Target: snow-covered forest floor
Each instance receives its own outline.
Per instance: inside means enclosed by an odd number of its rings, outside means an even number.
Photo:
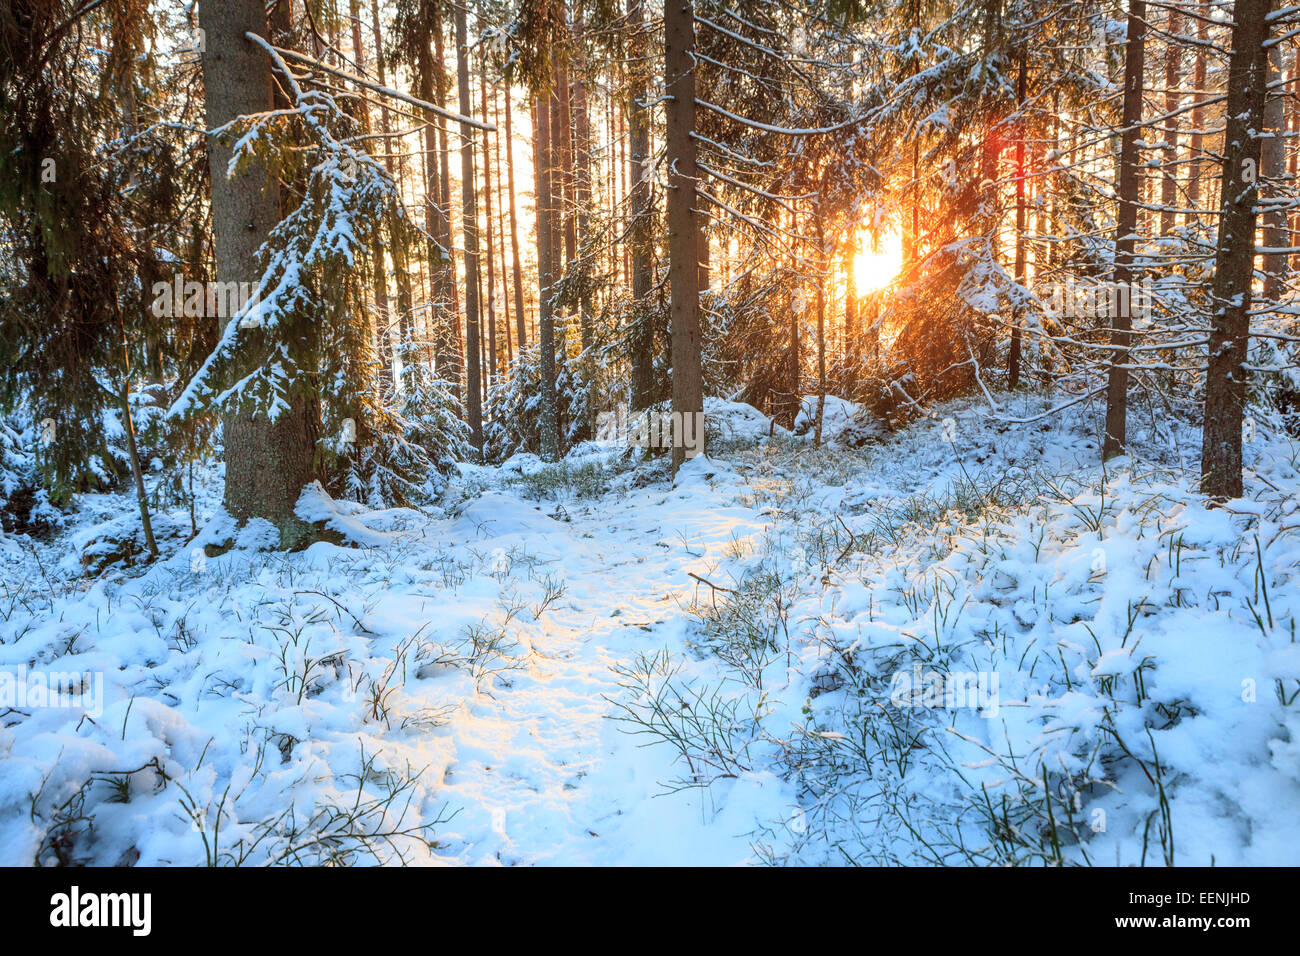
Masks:
[[[666,461],[626,449],[584,444],[555,466],[519,455],[500,467],[464,466],[435,507],[376,512],[320,499],[306,504],[349,541],[287,554],[266,550],[254,524],[225,555],[204,557],[184,509],[160,517],[165,560],[85,577],[81,556],[137,519],[129,497],[87,496],[67,531],[45,543],[0,539],[0,667],[102,676],[102,692],[74,707],[0,707],[0,863],[176,864],[355,863],[582,864],[919,863],[1298,864],[1300,856],[1300,649],[1295,642],[1300,557],[1299,444],[1261,426],[1247,443],[1248,496],[1212,510],[1196,492],[1200,435],[1164,409],[1135,413],[1133,457],[1099,467],[1097,407],[1081,405],[1023,424],[1051,408],[1053,395],[998,396],[1000,416],[972,398],[952,402],[896,434],[846,420],[847,406],[828,400],[825,448],[775,427],[750,407],[709,401],[710,457],[692,460],[670,484]],[[199,523],[219,502],[220,474],[208,474]]]

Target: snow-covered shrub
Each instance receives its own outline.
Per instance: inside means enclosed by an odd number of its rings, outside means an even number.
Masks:
[[[0,417],[0,531],[21,534],[31,533],[44,534],[61,527],[64,522],[64,513],[52,504],[48,490],[42,486],[36,451],[40,436],[40,429],[22,415]]]
[[[755,501],[785,515],[756,546],[738,549],[694,588],[692,647],[711,652],[702,662],[686,656],[623,669],[622,717],[668,743],[681,757],[685,775],[664,784],[718,788],[738,774],[778,773],[799,795],[793,815],[771,821],[752,835],[760,857],[779,863],[1106,864],[1294,863],[1295,823],[1275,808],[1300,802],[1300,765],[1296,764],[1300,671],[1295,639],[1300,551],[1294,494],[1296,463],[1275,456],[1259,462],[1265,477],[1250,499],[1215,508],[1175,473],[1140,469],[1058,475],[1000,464],[907,494],[863,492],[803,487],[800,480],[755,485]],[[963,439],[979,446],[998,433],[969,431]],[[765,448],[774,473],[794,470]]]
[[[484,439],[486,460],[500,462],[519,452],[541,453],[542,398],[540,352],[538,345],[532,345],[518,354],[507,375],[489,391]],[[591,351],[577,358],[566,358],[563,349],[557,349],[556,371],[557,419],[561,442],[561,456],[569,446],[593,438],[597,415],[609,406],[609,398],[601,394],[599,362]]]
[[[459,413],[459,406],[451,383],[435,376],[423,363],[417,361],[412,363],[403,376],[399,413],[406,441],[424,451],[431,465],[435,491],[441,491],[458,462],[468,459],[471,449],[469,428]]]

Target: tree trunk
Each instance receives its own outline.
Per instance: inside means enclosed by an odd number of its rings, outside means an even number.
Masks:
[[[847,360],[845,364],[851,368],[856,367],[861,338],[859,327],[860,315],[855,269],[857,243],[856,232],[850,231],[845,256],[846,292],[845,297],[843,351]]]
[[[130,360],[126,336],[124,328],[123,342],[124,360],[123,372],[124,376],[119,395],[119,402],[122,410],[124,430],[127,440],[128,454],[146,546],[151,559],[158,559],[159,553],[153,530],[151,516],[148,505],[148,498],[136,438],[135,428],[129,400],[130,390]]]
[[[223,434],[226,461],[225,508],[240,523],[256,516],[271,521],[281,532],[281,547],[294,548],[309,538],[311,529],[294,515],[294,507],[304,486],[314,479],[313,469],[317,423],[315,403],[296,391],[287,396],[288,405],[275,420],[246,411],[224,415]],[[272,77],[267,53],[245,38],[245,33],[266,36],[268,27],[263,0],[205,0],[200,7],[199,21],[207,39],[202,57],[207,129],[215,129],[243,116],[272,109]],[[217,282],[256,282],[260,277],[255,254],[279,219],[279,189],[264,165],[254,159],[229,178],[226,173],[232,153],[231,143],[208,137],[213,234]],[[252,349],[249,360],[250,368],[264,357]],[[239,333],[258,336],[264,333],[251,329]]]
[[[1138,209],[1142,194],[1139,142],[1141,132],[1146,8],[1145,0],[1131,0],[1128,19],[1121,143],[1118,177],[1119,209],[1117,219],[1113,280],[1122,289],[1130,285],[1133,278],[1133,260]],[[1121,292],[1117,299],[1120,306],[1112,320],[1110,342],[1113,348],[1108,378],[1106,419],[1102,454],[1103,460],[1125,453],[1126,433],[1129,348],[1131,337],[1131,296]]]
[[[1178,136],[1178,116],[1169,116],[1165,121],[1168,128],[1164,135],[1167,147],[1163,150],[1160,225],[1161,237],[1168,237],[1176,227],[1177,182],[1176,171]],[[1171,8],[1167,12],[1166,29],[1169,36],[1166,40],[1164,110],[1166,114],[1173,113],[1179,105],[1178,86],[1181,81],[1181,47],[1176,38],[1181,27],[1181,17],[1175,9]]]
[[[574,196],[577,238],[579,243],[586,241],[589,229],[591,194],[591,165],[590,146],[591,134],[586,77],[585,38],[585,28],[581,12],[576,11],[574,27],[575,43],[578,49],[572,91],[572,107],[574,123]],[[585,285],[580,296],[580,332],[583,350],[589,349],[593,342],[594,330],[593,305],[589,286]]]
[[[522,274],[517,222],[516,201],[516,192],[513,165],[512,102],[511,91],[508,86],[505,92],[505,127],[507,182],[509,206],[510,237],[512,254],[513,286],[517,329],[516,332],[518,349],[523,352],[527,341],[522,284]]]
[[[393,360],[388,326],[389,312],[386,265],[382,233],[376,230],[371,249],[373,276],[373,290],[375,306],[375,342],[387,386],[393,387]],[[362,76],[366,75],[365,49],[362,39],[360,0],[350,0],[349,12],[352,19],[353,52],[357,70]],[[358,101],[358,108],[363,134],[368,137],[371,131],[369,106],[363,101]],[[377,0],[373,0],[372,13],[376,47],[382,43],[378,22]],[[289,4],[280,4],[276,9],[285,15],[289,14]]]
[[[1290,135],[1291,148],[1283,150],[1288,153],[1287,166],[1288,182],[1293,185],[1300,180],[1300,149],[1295,146],[1296,138],[1300,136],[1300,109],[1297,105],[1300,97],[1292,86],[1300,75],[1300,52],[1292,46],[1291,66],[1288,78],[1289,95],[1283,97],[1286,104],[1286,125]],[[1297,226],[1300,222],[1300,212],[1292,208],[1287,215],[1287,246],[1292,249],[1296,248]],[[1296,267],[1296,254],[1291,252],[1288,256],[1288,272]]]
[[[670,254],[669,277],[671,295],[672,413],[683,428],[673,439],[672,466],[674,474],[686,458],[684,433],[703,437],[703,398],[699,304],[699,230],[695,206],[698,172],[695,140],[691,137],[695,126],[694,19],[691,0],[667,0],[664,11],[666,116],[668,185],[668,242]]]
[[[1016,207],[1015,280],[1022,288],[1026,283],[1026,213],[1026,148],[1027,124],[1023,112],[1027,103],[1027,54],[1022,51],[1020,55],[1017,85],[1018,106],[1021,111],[1019,135],[1016,144]],[[1021,309],[1014,309],[1008,359],[1007,380],[1008,388],[1016,389],[1020,381],[1022,343],[1021,336]]]
[[[479,259],[478,248],[478,231],[474,163],[475,137],[472,127],[461,123],[462,227],[464,248],[467,381],[466,396],[467,418],[473,445],[481,456],[483,445],[478,282]],[[469,59],[466,5],[458,2],[454,9],[457,56],[457,81],[459,97],[459,111],[462,117],[471,117],[471,94],[469,82]]]
[[[564,256],[563,267],[557,273],[561,276],[571,266],[576,254],[576,229],[574,193],[575,186],[570,85],[567,63],[557,56],[554,60],[554,82],[557,95],[556,106],[558,110],[558,131],[553,125],[551,137],[551,147],[554,164],[558,171],[559,193],[562,197],[559,207],[562,227]],[[563,15],[564,2],[558,4]]]
[[[485,394],[490,395],[490,390],[498,375],[498,364],[496,334],[497,321],[496,312],[496,281],[494,259],[494,242],[492,192],[493,169],[491,153],[491,133],[486,130],[482,134],[483,168],[484,219],[486,254],[486,295],[485,300],[487,320],[487,366],[485,371],[486,385]],[[480,60],[480,108],[482,120],[485,126],[489,124],[487,69],[486,60]],[[480,1],[479,16],[481,21],[483,8]]]
[[[440,374],[453,384],[456,399],[461,400],[464,375],[464,362],[459,311],[459,296],[453,245],[449,135],[447,122],[439,116],[437,123],[438,132],[439,190],[439,241],[447,251],[448,257],[438,275],[439,304],[442,320],[440,327],[440,365],[443,370]],[[436,105],[445,109],[448,104],[450,89],[446,64],[442,0],[434,0],[432,14],[432,25],[435,67]]]
[[[1207,19],[1210,14],[1209,2],[1203,2],[1197,8],[1197,45],[1193,70],[1194,104],[1191,114],[1192,131],[1189,147],[1189,166],[1188,203],[1190,208],[1199,209],[1201,200],[1201,175],[1205,167],[1203,159],[1204,143],[1203,125],[1205,118],[1204,114],[1205,86],[1207,82],[1207,56],[1206,52],[1207,32]]]
[[[406,244],[396,219],[390,216],[386,224],[390,239],[389,251],[392,258],[398,294],[398,341],[394,353],[401,357],[403,370],[409,360],[406,350],[410,340],[410,319],[413,307]],[[385,158],[385,169],[389,176],[400,182],[400,170],[395,169],[388,111],[387,106],[381,106],[380,119]],[[378,0],[372,0],[372,27],[376,37],[376,77],[380,85],[386,85],[385,67],[378,9]],[[386,340],[391,341],[386,331]]]
[[[629,59],[633,70],[628,93],[629,143],[627,174],[630,181],[632,217],[629,233],[631,252],[631,283],[636,325],[632,338],[632,390],[631,405],[634,411],[646,409],[655,401],[654,360],[654,319],[649,298],[651,287],[651,229],[649,168],[649,116],[644,104],[646,93],[644,68],[645,44],[643,0],[627,0],[627,20]]]
[[[817,300],[818,394],[814,430],[814,448],[821,448],[826,391],[826,348],[825,325],[826,301],[826,281],[829,268],[829,259],[826,248],[822,218],[819,215],[816,228],[818,249]]]
[[[503,318],[502,327],[505,337],[506,368],[513,360],[513,348],[511,330],[511,299],[509,285],[509,268],[506,255],[507,233],[505,202],[502,198],[501,147],[499,136],[493,148],[492,160],[493,178],[488,187],[494,189],[497,198],[497,226],[501,295],[501,300],[503,307]],[[501,124],[500,108],[494,91],[492,102],[492,123],[500,130]],[[508,83],[504,90],[504,97],[508,101],[510,93]]]
[[[1280,43],[1270,48],[1268,76],[1270,86],[1276,85],[1277,89],[1267,97],[1264,114],[1264,126],[1267,136],[1261,144],[1260,172],[1267,182],[1269,202],[1263,217],[1262,239],[1265,248],[1279,250],[1262,254],[1262,270],[1264,274],[1262,297],[1267,303],[1276,304],[1281,298],[1288,274],[1289,256],[1284,250],[1289,246],[1288,225],[1288,203],[1284,193],[1286,172],[1286,122],[1285,107],[1286,91],[1281,85],[1284,76],[1283,47]]]
[[[558,458],[559,451],[554,334],[554,322],[551,298],[555,277],[554,252],[555,240],[552,155],[550,136],[553,109],[550,104],[556,98],[552,94],[536,97],[534,113],[534,160],[537,200],[536,225],[538,276],[538,334],[541,378],[540,417],[540,453],[544,460],[553,461]]]
[[[422,310],[427,331],[422,337],[421,361],[432,359],[440,377],[451,378],[441,346],[449,331],[445,326],[446,310],[438,304],[445,289],[445,282],[440,280],[446,273],[450,250],[442,245],[438,199],[441,193],[437,161],[438,155],[436,115],[423,110],[422,143],[423,147],[424,197],[426,252],[430,270],[430,297],[435,306]],[[430,35],[420,37],[416,53],[418,96],[427,102],[432,102],[436,95],[435,67],[430,50]],[[422,20],[432,34],[431,9]],[[436,342],[432,356],[427,354],[429,340]],[[430,0],[425,0],[426,7],[432,7]]]
[[[1212,297],[1214,310],[1209,344],[1202,456],[1202,492],[1219,500],[1242,496],[1242,431],[1247,379],[1245,364],[1249,342],[1259,165],[1266,96],[1268,56],[1264,43],[1268,35],[1267,17],[1273,0],[1236,0],[1229,69],[1227,115],[1221,189],[1221,220]]]

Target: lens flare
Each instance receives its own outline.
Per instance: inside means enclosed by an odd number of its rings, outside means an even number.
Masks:
[[[873,247],[872,237],[868,234],[862,234],[859,239],[859,247],[853,262],[855,284],[858,295],[873,292],[890,285],[902,269],[902,248],[901,237],[895,232],[888,232],[879,236]]]

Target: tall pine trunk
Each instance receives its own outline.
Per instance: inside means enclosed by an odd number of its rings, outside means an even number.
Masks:
[[[704,427],[699,304],[699,230],[695,206],[698,171],[693,133],[695,124],[694,19],[691,0],[667,0],[664,8],[666,119],[666,163],[668,170],[668,241],[670,257],[669,276],[671,301],[672,415],[683,426],[673,440],[672,465],[674,474],[686,458],[682,432],[702,436]]]
[[[507,86],[504,97],[505,101],[504,107],[507,181],[510,235],[512,257],[513,291],[515,305],[517,346],[522,354],[527,342],[526,323],[522,286],[522,273],[517,221],[516,192],[514,174],[512,112],[512,90]]]
[[[1170,236],[1176,225],[1177,181],[1176,165],[1178,138],[1178,116],[1167,115],[1165,122],[1167,128],[1163,135],[1167,145],[1163,152],[1162,165],[1160,232],[1162,237]],[[1181,24],[1181,19],[1176,9],[1170,8],[1167,13],[1166,26],[1167,33],[1165,57],[1165,81],[1164,110],[1166,114],[1174,114],[1179,102],[1178,89],[1181,71],[1181,47],[1177,39]]]
[[[492,189],[493,169],[491,151],[492,133],[484,129],[482,140],[483,165],[482,174],[484,205],[484,221],[486,253],[486,295],[484,300],[487,319],[487,366],[485,372],[485,394],[490,395],[490,390],[498,376],[498,364],[496,334],[497,323],[496,310],[496,280],[494,260],[494,243]],[[487,61],[480,59],[480,109],[482,120],[485,126],[489,125]],[[479,3],[479,17],[483,16],[483,5]]]
[[[1118,178],[1119,209],[1117,218],[1113,280],[1122,290],[1131,285],[1139,203],[1142,197],[1139,142],[1141,130],[1146,17],[1146,0],[1131,0],[1129,10],[1124,81],[1123,113]],[[1124,453],[1126,438],[1129,348],[1131,339],[1131,296],[1121,290],[1117,298],[1120,306],[1113,317],[1110,341],[1112,351],[1107,390],[1107,405],[1102,455],[1104,460]]]
[[[1202,456],[1202,492],[1218,500],[1242,496],[1242,432],[1247,380],[1245,364],[1249,342],[1258,191],[1258,174],[1266,97],[1268,16],[1273,0],[1237,0],[1235,7],[1223,157],[1220,228],[1212,295],[1213,309],[1208,356]]]
[[[383,380],[390,388],[393,384],[393,359],[389,326],[388,278],[382,232],[376,229],[371,250],[373,274],[373,289],[376,319],[375,340],[384,374]],[[361,19],[360,0],[350,0],[350,14],[353,19],[353,44],[357,70],[363,77],[367,73],[364,46],[361,36]],[[362,120],[362,132],[368,139],[371,129],[369,105],[361,101],[358,106]],[[372,24],[377,50],[382,41],[379,26],[377,0],[372,0]],[[289,4],[282,4],[275,9],[287,18],[290,12]],[[382,145],[387,152],[386,140]]]
[[[538,278],[538,335],[541,382],[540,414],[540,453],[544,460],[553,461],[558,458],[559,448],[552,288],[555,282],[555,221],[551,140],[552,103],[554,93],[536,96],[534,114],[534,162],[537,200],[536,223]]]
[[[1262,243],[1267,250],[1262,257],[1262,270],[1265,274],[1262,292],[1263,300],[1276,304],[1281,297],[1289,270],[1289,256],[1285,249],[1290,245],[1288,234],[1288,203],[1283,191],[1286,172],[1286,119],[1285,108],[1286,90],[1281,85],[1284,76],[1283,47],[1279,44],[1269,50],[1268,82],[1273,89],[1266,102],[1263,120],[1267,138],[1261,144],[1260,172],[1268,182],[1268,204],[1263,215]]]
[[[432,358],[438,374],[446,379],[452,376],[446,366],[442,344],[449,335],[446,320],[446,311],[441,301],[445,292],[445,278],[450,261],[449,248],[442,243],[440,223],[442,212],[439,207],[440,188],[438,164],[436,115],[428,111],[422,111],[423,127],[422,131],[425,217],[426,251],[430,269],[430,297],[434,304],[423,311],[425,325],[433,333],[421,336],[426,344],[431,338],[435,343]],[[423,23],[430,35],[420,36],[416,54],[417,79],[419,99],[432,103],[436,95],[435,67],[430,50],[432,27],[432,2],[425,0],[426,8]]]
[[[1202,2],[1197,9],[1197,42],[1193,72],[1193,108],[1191,112],[1192,132],[1189,145],[1189,164],[1188,203],[1190,208],[1199,210],[1201,199],[1201,176],[1205,166],[1203,155],[1205,110],[1203,103],[1206,98],[1205,87],[1207,80],[1207,58],[1206,47],[1208,27],[1206,22],[1210,13],[1209,2]]]
[[[1026,265],[1026,226],[1027,222],[1026,187],[1026,151],[1027,123],[1024,113],[1027,103],[1027,53],[1022,50],[1019,56],[1017,95],[1020,114],[1020,129],[1016,145],[1016,232],[1014,269],[1016,283],[1023,287],[1027,282]],[[1022,335],[1020,310],[1016,308],[1013,319],[1008,359],[1007,382],[1009,389],[1015,389],[1019,384],[1021,369]]]
[[[480,345],[478,278],[479,264],[477,211],[474,163],[475,137],[472,127],[462,121],[461,127],[462,229],[464,246],[467,383],[465,399],[472,444],[481,456],[483,445]],[[457,81],[459,97],[459,111],[462,117],[471,117],[472,111],[469,71],[469,58],[466,3],[456,3],[454,12],[457,55]]]
[[[280,529],[280,547],[295,548],[310,538],[310,528],[294,515],[294,507],[304,486],[315,478],[313,463],[318,426],[315,402],[297,390],[288,394],[287,405],[276,419],[244,411],[225,414],[223,424],[226,469],[224,503],[228,512],[241,523],[254,517],[266,519]],[[207,129],[225,126],[238,117],[272,109],[272,75],[266,52],[245,37],[246,32],[265,37],[269,29],[263,0],[203,0],[198,19],[207,39],[202,61]],[[260,277],[255,254],[278,221],[280,196],[276,182],[262,162],[246,161],[233,176],[226,176],[232,153],[232,144],[210,136],[207,143],[211,188],[211,208],[217,282],[256,282]],[[264,347],[248,349],[250,367],[266,358]],[[241,330],[240,335],[262,336],[260,329]],[[311,330],[307,323],[300,323],[309,342]]]
[[[645,101],[646,89],[644,68],[645,44],[643,0],[627,0],[627,20],[629,59],[632,72],[628,94],[629,143],[627,173],[630,184],[633,221],[629,230],[631,253],[631,282],[636,326],[632,338],[632,408],[637,411],[647,408],[655,401],[654,360],[654,313],[648,301],[651,287],[651,230],[649,168],[649,119]]]
[[[574,146],[574,196],[577,239],[579,243],[585,242],[589,232],[590,211],[592,187],[591,168],[591,134],[586,76],[585,37],[585,25],[580,11],[575,13],[574,34],[578,52],[572,88],[572,102]],[[580,295],[580,332],[583,350],[592,346],[594,332],[593,303],[589,285],[585,282]]]

